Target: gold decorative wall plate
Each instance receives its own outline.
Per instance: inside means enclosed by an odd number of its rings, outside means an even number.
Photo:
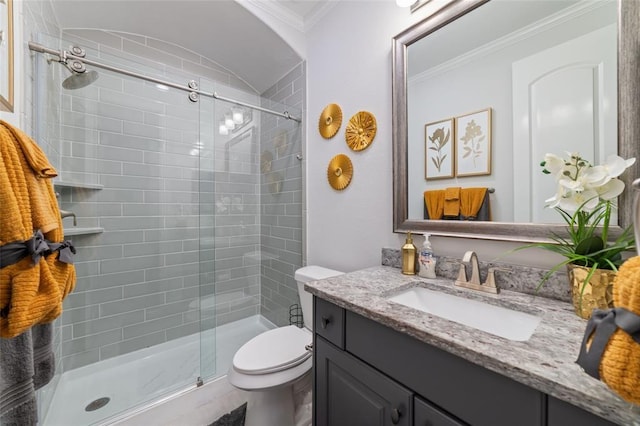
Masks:
[[[332,138],[336,134],[340,127],[342,122],[342,112],[340,106],[334,103],[333,103],[326,106],[322,112],[320,116],[318,126],[320,135],[327,139]]]
[[[270,193],[275,195],[280,193],[282,191],[282,187],[284,178],[281,172],[275,171],[277,172],[271,172],[266,175],[267,184],[269,189]]]
[[[339,154],[331,159],[327,171],[328,180],[331,187],[337,190],[344,190],[349,184],[353,175],[353,166],[349,157],[343,154]]]
[[[266,173],[270,172],[272,168],[273,154],[269,151],[266,150],[262,152],[260,159],[260,167],[261,173]]]
[[[377,126],[375,117],[371,113],[364,111],[360,111],[353,116],[351,118],[347,124],[345,132],[345,137],[347,145],[354,151],[360,151],[365,149],[372,143],[377,131]]]

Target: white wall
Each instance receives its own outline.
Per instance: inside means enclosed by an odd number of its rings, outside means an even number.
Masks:
[[[381,1],[341,1],[307,34],[308,88],[307,147],[307,205],[308,209],[307,262],[345,271],[350,271],[380,264],[382,247],[400,248],[405,235],[394,234],[392,222],[392,164],[391,41],[394,36],[431,13],[437,6],[433,1],[411,15],[410,10],[398,8],[393,0]],[[490,260],[519,245],[492,241],[439,237],[432,237],[435,254],[461,257],[467,249],[477,251],[481,260]],[[371,146],[360,152],[352,152],[344,142],[344,128],[350,117],[362,109],[374,114],[377,120],[378,132]],[[348,155],[353,162],[354,176],[350,185],[343,191],[334,191],[327,182],[327,166],[331,158],[340,153]],[[327,140],[319,136],[317,124],[321,112],[328,103],[339,103],[343,112],[343,124],[334,138]],[[526,250],[503,258],[507,262],[545,267],[555,264],[559,259],[543,251]],[[415,238],[418,244],[422,244],[422,238]]]

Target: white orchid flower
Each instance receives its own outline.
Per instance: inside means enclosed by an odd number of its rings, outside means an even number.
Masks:
[[[563,170],[565,166],[565,160],[555,154],[547,153],[544,158],[544,169],[548,171],[551,175],[555,176],[562,175]]]
[[[557,194],[553,197],[549,198],[546,200],[545,201],[545,207],[552,208],[558,207],[562,198],[562,197]]]
[[[601,186],[606,184],[613,177],[609,174],[609,170],[604,166],[594,166],[581,171],[579,178],[584,188],[594,189]]]
[[[625,185],[618,177],[629,167],[635,163],[635,158],[625,159],[616,155],[609,156],[605,164],[594,166],[582,158],[579,153],[567,153],[566,160],[549,152],[545,156],[543,166],[546,172],[553,175],[557,183],[556,194],[545,201],[545,207],[554,208],[559,208],[568,212],[575,212],[579,210],[592,211],[601,203],[613,200],[624,191]]]
[[[625,185],[622,181],[616,178],[611,179],[605,184],[594,189],[602,200],[610,200],[614,199],[620,195],[624,191]]]
[[[564,186],[560,185],[558,185],[556,194],[552,197],[545,200],[545,207],[552,208],[558,207],[562,199],[567,197],[570,192]]]
[[[627,168],[631,166],[635,163],[635,158],[631,158],[626,160],[616,155],[612,155],[607,158],[606,163],[602,166],[606,169],[608,174],[613,178],[616,178],[622,174],[625,170]]]
[[[567,177],[563,177],[558,180],[558,185],[564,188],[569,191],[575,191],[579,192],[585,190],[585,186],[583,180],[581,179],[574,180]]]
[[[580,209],[587,211],[591,211],[597,207],[599,203],[599,196],[597,192],[593,190],[584,190],[586,191],[572,192],[570,196],[561,198],[559,201],[559,207],[564,210],[570,212],[574,212]]]

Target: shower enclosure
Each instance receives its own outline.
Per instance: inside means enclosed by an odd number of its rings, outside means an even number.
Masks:
[[[247,91],[204,75],[197,75],[175,65],[131,54],[145,44],[125,48],[137,40],[132,35],[86,31],[59,40],[39,35],[35,45],[36,139],[60,174],[54,183],[61,208],[75,216],[64,219],[65,234],[77,248],[75,263],[78,277],[75,289],[65,300],[63,315],[56,321],[54,341],[58,369],[53,381],[38,394],[40,417],[44,425],[102,424],[175,393],[226,374],[235,351],[250,338],[267,329],[289,323],[289,307],[298,302],[293,272],[302,265],[302,138],[299,109]],[[66,50],[87,60],[83,82],[72,76],[78,66],[69,60],[65,67],[55,63],[63,58],[50,52]],[[120,49],[114,48],[113,38],[119,37]],[[191,83],[192,92],[181,90]],[[270,93],[279,97],[277,86]]]

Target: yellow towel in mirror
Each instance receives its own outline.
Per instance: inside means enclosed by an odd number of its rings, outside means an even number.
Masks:
[[[475,219],[481,207],[486,195],[487,189],[486,187],[479,187],[475,188],[463,188],[460,192],[460,212],[464,219]]]
[[[449,187],[444,190],[444,216],[453,217],[458,217],[460,213],[460,197],[461,187]]]
[[[443,190],[431,190],[424,192],[424,199],[427,210],[429,215],[429,219],[434,220],[438,220],[442,219],[444,209],[445,191]]]

